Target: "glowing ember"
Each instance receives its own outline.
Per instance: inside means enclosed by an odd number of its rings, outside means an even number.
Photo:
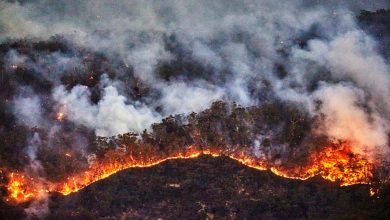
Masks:
[[[64,117],[64,113],[62,112],[58,112],[56,115],[56,117],[58,121],[62,121]]]
[[[207,149],[201,150],[195,147],[189,147],[181,152],[174,153],[170,156],[164,157],[154,154],[145,157],[141,153],[135,154],[118,153],[117,151],[109,152],[105,155],[105,159],[91,164],[89,168],[85,171],[68,178],[62,182],[51,183],[40,180],[35,180],[20,174],[12,173],[8,176],[9,182],[7,187],[9,194],[8,201],[19,202],[25,202],[37,198],[40,192],[58,192],[65,195],[75,192],[97,181],[105,178],[117,172],[128,168],[139,167],[148,167],[153,166],[168,160],[195,158],[203,154],[215,157],[225,155],[247,166],[260,170],[270,170],[277,175],[289,178],[304,180],[314,176],[319,175],[328,180],[333,181],[337,181],[343,186],[361,183],[367,183],[372,175],[373,165],[359,155],[355,155],[350,152],[348,147],[343,146],[338,148],[330,147],[326,148],[321,152],[315,155],[311,156],[309,165],[303,167],[299,166],[286,168],[272,164],[268,162],[241,152],[233,152],[227,153],[220,150]]]

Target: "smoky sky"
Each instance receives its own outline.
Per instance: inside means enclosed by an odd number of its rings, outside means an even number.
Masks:
[[[224,1],[182,1],[176,0],[164,1],[42,0],[0,2],[0,97],[0,134],[3,138],[1,158],[18,168],[38,176],[54,173],[59,175],[86,165],[91,155],[90,148],[96,136],[110,137],[128,132],[145,133],[150,132],[171,115],[185,115],[182,124],[191,123],[191,112],[209,115],[213,104],[217,101],[247,108],[264,106],[274,102],[284,115],[275,126],[270,126],[266,132],[251,135],[252,140],[247,141],[257,156],[263,148],[262,140],[271,137],[281,136],[281,132],[291,121],[289,107],[296,109],[310,125],[304,127],[300,140],[304,140],[309,135],[324,135],[330,140],[349,141],[354,153],[362,154],[374,162],[376,153],[389,154],[390,120],[390,70],[386,33],[374,33],[370,30],[387,30],[382,26],[368,25],[358,19],[361,10],[373,11],[390,7],[389,1],[339,1],[335,0],[327,1]],[[48,165],[53,158],[64,156],[66,152],[73,152],[78,160],[64,160],[69,170],[62,170],[63,164]],[[287,149],[289,143],[278,141],[276,149]],[[294,144],[303,151],[308,147],[302,142]],[[231,134],[229,129],[222,134]]]
[[[353,144],[355,153],[389,152],[390,110],[390,79],[388,58],[382,50],[383,42],[359,24],[357,18],[361,10],[373,10],[390,7],[388,1],[183,1],[53,1],[37,0],[33,1],[4,1],[0,3],[0,38],[2,45],[2,70],[6,75],[9,89],[3,91],[5,115],[23,127],[46,130],[50,141],[33,142],[48,146],[53,143],[50,138],[61,132],[70,136],[74,133],[70,146],[76,146],[82,154],[87,154],[88,139],[85,134],[91,132],[98,136],[111,136],[132,131],[141,132],[170,115],[204,111],[215,101],[235,103],[245,107],[260,106],[269,101],[277,100],[299,106],[308,118],[321,118],[321,123],[311,132],[325,135],[332,139],[348,140]],[[26,139],[26,147],[34,139],[44,138],[31,135]]]
[[[12,39],[48,40],[54,36],[60,37],[75,47],[79,47],[103,54],[111,59],[107,64],[111,68],[123,68],[113,77],[104,71],[94,79],[97,84],[93,89],[83,82],[75,82],[70,86],[59,79],[76,68],[80,75],[90,74],[84,64],[83,55],[71,52],[56,51],[48,52],[32,51],[29,55],[14,49],[5,54],[4,61],[9,71],[13,71],[13,67],[23,66],[53,84],[50,90],[51,107],[53,111],[64,111],[67,120],[94,130],[97,135],[108,136],[135,130],[139,132],[169,115],[196,112],[206,109],[215,101],[220,100],[239,103],[244,106],[259,105],[267,99],[277,98],[300,104],[311,116],[325,114],[324,132],[336,138],[352,138],[359,145],[386,146],[389,124],[390,102],[387,98],[390,94],[389,66],[386,58],[378,52],[379,42],[359,27],[356,21],[357,12],[362,9],[372,10],[389,6],[386,1],[300,1],[279,2],[273,1],[42,1],[1,2],[0,26],[2,42]],[[14,113],[19,120],[30,126],[51,126],[41,108],[44,98],[30,85],[22,85],[12,100]],[[356,113],[359,122],[373,138],[365,138],[339,113],[338,104],[344,99],[353,100],[346,108]],[[123,80],[130,74],[137,80],[137,84],[146,87],[148,92],[139,97],[129,87],[129,81]],[[322,101],[322,109],[315,109],[316,101]],[[26,108],[35,110],[33,115]]]

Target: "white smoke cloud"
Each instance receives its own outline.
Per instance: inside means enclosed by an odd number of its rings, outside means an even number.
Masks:
[[[360,107],[363,103],[367,103],[367,98],[363,90],[347,85],[339,84],[335,85],[321,85],[323,86],[312,95],[323,102],[319,112],[325,115],[324,131],[328,136],[336,139],[350,141],[354,152],[364,155],[370,155],[372,160],[377,153],[389,153],[388,142],[389,125],[374,109],[369,115],[365,110]]]
[[[19,67],[33,71],[42,78],[51,81],[55,83],[60,83],[60,78],[64,72],[70,71],[74,71],[76,69],[82,70],[83,66],[79,58],[64,54],[58,51],[52,53],[44,54],[34,54],[35,56],[32,60],[32,58],[20,53],[15,50],[10,50],[5,56],[6,62],[8,65],[7,67],[14,70]]]
[[[117,90],[114,87],[110,86],[104,89],[105,94],[102,99],[98,104],[98,113],[96,122],[97,128],[97,134],[104,136],[113,135],[126,132],[131,130],[140,131],[148,127],[152,123],[159,121],[160,117],[154,113],[147,107],[139,103],[135,103],[132,105],[127,105],[125,97],[118,94]]]
[[[26,212],[28,219],[44,219],[49,213],[49,198],[46,192],[40,192],[37,199],[31,202],[28,207],[23,210]]]
[[[207,45],[200,43],[202,42],[196,41],[193,46],[193,54],[194,58],[199,60],[201,63],[212,67],[216,69],[216,70],[220,70],[222,68],[223,62],[222,58],[211,48]]]
[[[22,95],[21,97],[17,97],[14,101],[14,113],[17,117],[20,123],[24,123],[23,124],[28,126],[29,127],[37,127],[42,125],[42,118],[43,120],[41,105],[41,100],[39,96],[23,97]]]
[[[26,152],[30,160],[29,165],[25,167],[25,171],[31,175],[37,176],[41,174],[42,174],[43,170],[44,170],[41,162],[37,158],[38,149],[42,143],[42,141],[38,133],[35,132],[33,136],[30,139],[28,145],[26,149]]]
[[[352,31],[337,37],[328,43],[320,40],[314,40],[309,43],[309,51],[304,51],[300,50],[296,51],[295,55],[317,62],[319,65],[326,66],[330,69],[333,77],[339,80],[346,80],[350,79],[370,92],[370,94],[377,98],[377,105],[380,106],[385,109],[387,113],[390,113],[390,101],[388,97],[390,97],[390,69],[383,58],[375,51],[375,45],[373,39],[372,39],[361,31]]]
[[[203,83],[200,85],[188,85],[183,82],[181,83],[176,83],[170,84],[163,88],[162,89],[162,97],[160,103],[163,107],[165,115],[186,113],[197,112],[205,109],[210,106],[213,101],[219,100],[223,98],[223,91],[219,88],[211,85],[207,85],[207,83]]]
[[[78,124],[94,129],[96,134],[100,136],[110,136],[131,131],[136,131],[140,132],[151,124],[158,121],[160,117],[145,106],[140,103],[126,104],[127,100],[125,96],[119,95],[117,89],[111,85],[104,88],[104,95],[97,105],[93,104],[89,101],[90,93],[86,87],[82,86],[75,86],[69,93],[62,85],[54,89],[53,97],[64,109],[66,117]]]
[[[171,59],[171,55],[164,49],[162,43],[153,42],[149,42],[148,44],[139,45],[132,49],[129,53],[126,58],[126,63],[130,64],[134,67],[135,73],[140,79],[152,86],[156,84],[155,74],[154,70],[159,61],[168,61]]]
[[[67,91],[64,86],[57,86],[53,91],[53,97],[64,110],[67,119],[95,130],[97,135],[108,136],[131,131],[141,131],[167,115],[202,110],[218,99],[237,102],[245,106],[258,104],[264,81],[269,82],[270,88],[277,97],[300,104],[313,114],[321,113],[326,116],[325,133],[332,137],[353,141],[359,154],[365,148],[370,152],[387,147],[390,106],[390,76],[388,62],[376,52],[375,41],[356,26],[354,11],[362,8],[364,1],[329,1],[319,4],[308,1],[223,1],[178,1],[174,0],[161,2],[151,1],[87,1],[63,0],[54,2],[45,0],[32,3],[0,3],[0,30],[4,37],[37,37],[43,40],[56,34],[64,34],[66,38],[84,47],[108,54],[119,54],[125,63],[133,67],[135,75],[158,94],[141,101],[134,101],[121,92],[117,83],[101,83],[103,97],[97,104],[91,103],[89,88],[79,85]],[[182,47],[197,61],[203,65],[212,68],[212,73],[228,72],[223,76],[216,74],[201,80],[187,80],[179,77],[167,82],[158,77],[156,71],[159,62],[177,59],[167,48],[163,39],[175,36],[177,46]],[[322,70],[330,71],[329,81],[336,82],[344,81],[353,83],[331,86],[323,86],[313,92],[306,89],[311,80]],[[58,69],[77,66],[80,61],[68,59],[61,54],[47,59]],[[317,30],[305,49],[297,48],[293,41],[313,29]],[[39,116],[30,118],[22,107],[16,107],[15,111],[19,118],[33,124],[39,123]],[[278,79],[274,73],[274,63],[281,63],[286,67],[288,74],[285,79]],[[323,100],[323,106],[317,113],[312,106],[316,99]],[[366,7],[375,8],[390,4],[384,1],[377,1]],[[45,69],[45,61],[35,67],[40,72],[54,73]],[[367,102],[370,114],[355,103]],[[162,107],[162,113],[155,113],[155,107]],[[16,63],[26,62],[24,58],[15,59]],[[30,98],[34,109],[38,102]],[[21,100],[19,106],[31,101]],[[196,72],[194,78],[203,74]]]

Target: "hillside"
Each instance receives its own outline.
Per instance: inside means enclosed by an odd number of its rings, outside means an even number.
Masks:
[[[156,1],[142,1],[138,4],[127,0],[106,1],[102,0],[7,0],[0,2],[0,219],[274,219],[390,219],[390,2],[381,4],[376,1],[312,1],[302,0],[278,2],[273,0],[251,1],[224,0]]]
[[[259,171],[245,166],[235,161],[225,157],[214,158],[209,156],[204,156],[194,159],[168,161],[154,167],[129,169],[118,173],[108,178],[91,185],[80,191],[65,197],[59,195],[52,198],[49,206],[51,211],[48,219],[95,219],[102,218],[109,219],[113,218],[130,219],[155,219],[159,218],[166,219],[226,219],[282,219],[286,218],[309,219],[322,219],[326,218],[335,219],[384,219],[390,215],[388,208],[389,196],[383,195],[383,199],[374,198],[369,196],[369,188],[365,185],[357,185],[346,187],[338,187],[337,184],[319,178],[315,178],[305,181],[286,179],[265,171]]]

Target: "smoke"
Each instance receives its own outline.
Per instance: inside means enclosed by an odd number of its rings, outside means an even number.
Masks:
[[[209,84],[202,82],[197,83],[201,85],[188,85],[184,82],[180,83],[181,82],[168,85],[162,89],[162,97],[160,101],[160,105],[163,106],[163,110],[165,115],[174,114],[180,114],[185,113],[198,112],[207,108],[215,101],[221,100],[223,96],[223,91],[219,88]]]
[[[50,213],[49,208],[49,199],[45,192],[40,194],[42,195],[39,195],[40,199],[38,200],[33,201],[24,211],[26,212],[28,220],[29,219],[43,219]]]
[[[30,162],[29,166],[27,167],[26,168],[28,172],[29,173],[33,175],[39,175],[43,170],[43,168],[41,163],[38,159],[37,161],[37,154],[39,146],[42,144],[42,140],[40,138],[38,133],[34,133],[33,137],[29,140],[29,144],[27,148],[27,155],[29,156]]]
[[[18,67],[34,71],[39,78],[54,82],[59,83],[60,79],[63,75],[63,73],[71,72],[78,68],[83,68],[78,57],[71,56],[58,51],[51,53],[45,53],[45,52],[37,54],[35,53],[27,54],[22,54],[15,50],[9,50],[5,56],[5,60],[8,65],[8,69],[15,71]]]
[[[60,179],[87,164],[89,159],[97,152],[104,155],[95,145],[96,136],[110,137],[128,132],[143,133],[144,142],[148,142],[148,134],[154,137],[160,150],[165,147],[162,136],[176,135],[177,143],[188,144],[196,131],[187,131],[176,124],[187,124],[190,128],[202,123],[200,140],[213,144],[215,140],[223,140],[233,148],[239,145],[250,145],[253,155],[281,164],[291,155],[310,151],[316,140],[312,135],[325,136],[330,140],[350,142],[354,153],[365,155],[373,161],[376,154],[389,155],[390,113],[390,70],[388,59],[377,51],[382,39],[375,38],[356,22],[357,12],[362,9],[376,9],[390,6],[387,1],[347,1],[257,1],[252,0],[186,1],[112,1],[90,0],[86,1],[66,0],[54,1],[37,0],[33,1],[0,1],[0,69],[1,73],[0,132],[5,157],[12,154],[7,165],[21,163],[29,167],[35,167],[20,159],[26,156],[44,169],[49,178]],[[18,134],[25,143],[11,145],[11,134]],[[226,112],[219,112],[217,100],[235,107],[222,109]],[[200,113],[200,119],[191,121],[191,112]],[[178,120],[174,114],[186,115],[185,120]],[[238,139],[239,134],[246,135],[247,139]]]
[[[321,107],[319,111],[321,113],[325,116],[325,121],[323,125],[324,132],[330,137],[337,139],[350,141],[354,152],[364,155],[369,155],[372,160],[377,152],[389,153],[388,140],[389,125],[386,119],[382,118],[378,112],[372,109],[369,114],[362,105],[369,102],[363,90],[354,87],[350,85],[336,84],[338,85],[323,85],[313,94],[317,99],[321,100]]]
[[[390,70],[388,65],[384,59],[375,50],[375,43],[373,39],[361,31],[352,31],[337,37],[329,42],[325,42],[320,40],[313,40],[308,43],[308,51],[297,50],[294,54],[298,57],[303,57],[310,60],[313,60],[320,65],[325,66],[330,69],[333,78],[337,80],[350,80],[357,84],[357,86],[365,88],[373,97],[377,101],[376,105],[388,115],[390,112],[390,105],[388,97],[390,96]]]
[[[377,152],[388,154],[389,150],[389,102],[388,98],[390,94],[390,69],[384,58],[381,57],[376,51],[375,41],[372,38],[361,31],[356,30],[344,33],[328,41],[315,39],[308,42],[307,49],[294,49],[293,53],[294,59],[303,59],[305,69],[310,67],[310,61],[314,61],[316,66],[324,67],[329,70],[331,80],[339,83],[335,85],[322,85],[314,92],[312,98],[321,100],[323,105],[320,108],[319,112],[325,115],[325,121],[324,125],[325,133],[331,137],[338,139],[351,141],[354,147],[354,152],[362,154],[368,154],[372,159]],[[350,82],[347,86],[344,82]]]
[[[19,122],[24,124],[30,127],[36,127],[42,125],[41,123],[43,119],[41,107],[41,102],[40,97],[35,95],[36,96],[26,97],[17,97],[14,101],[14,113],[17,117]]]
[[[86,86],[76,86],[68,93],[63,86],[61,86],[54,89],[53,98],[61,105],[67,118],[77,123],[93,129],[95,130],[97,135],[102,136],[110,136],[131,131],[141,131],[151,124],[158,121],[159,119],[150,109],[139,103],[126,104],[127,100],[124,96],[118,94],[116,87],[108,86],[103,89],[104,93],[102,99],[95,105],[90,102],[90,94]]]

